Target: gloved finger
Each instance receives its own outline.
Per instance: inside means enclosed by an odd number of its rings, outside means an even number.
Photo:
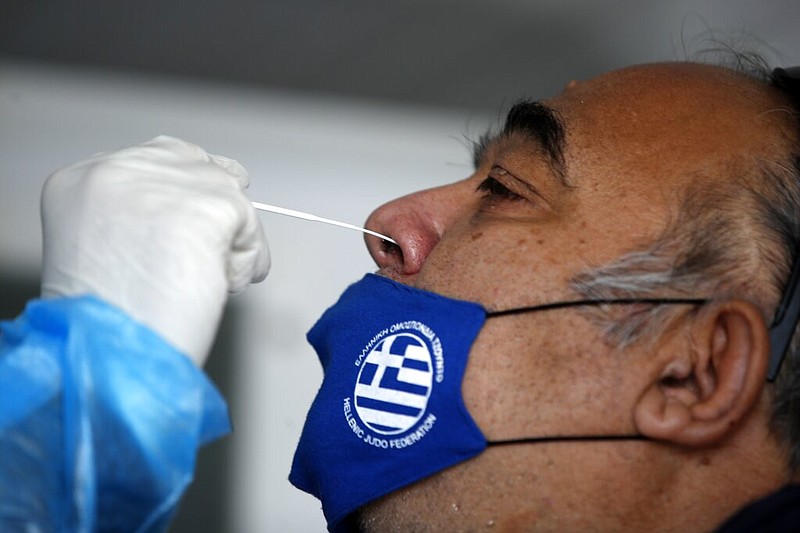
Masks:
[[[76,165],[84,165],[99,162],[121,161],[127,163],[140,163],[147,161],[154,163],[176,163],[203,162],[209,160],[208,154],[204,149],[197,145],[177,138],[164,135],[160,135],[143,143],[125,147],[114,150],[96,153],[86,160]]]
[[[137,150],[141,148],[150,149],[155,153],[159,153],[166,157],[172,158],[177,157],[182,159],[202,161],[208,160],[209,155],[203,148],[196,144],[174,137],[166,135],[160,135],[137,146],[130,147],[129,150]],[[128,150],[122,150],[117,153],[124,154]]]
[[[234,177],[241,190],[246,189],[249,185],[249,175],[247,171],[238,161],[224,156],[213,154],[208,154],[209,160],[227,172],[230,176]]]
[[[63,167],[53,174],[59,176],[68,175],[75,172],[83,172],[99,164],[104,165],[112,164],[135,169],[143,169],[148,168],[147,163],[153,164],[174,163],[199,163],[211,161],[209,154],[204,149],[197,145],[177,138],[164,135],[160,135],[143,143],[113,150],[98,152],[85,159]]]
[[[134,172],[141,176],[146,175],[164,178],[171,177],[180,180],[224,182],[240,190],[245,189],[249,183],[248,171],[235,160],[224,156],[210,154],[196,144],[165,135],[161,135],[144,143],[113,152],[101,153],[96,160],[106,165],[113,164]]]
[[[199,161],[209,161],[225,171],[229,175],[235,179],[240,189],[245,189],[249,184],[249,176],[247,170],[236,160],[225,156],[209,153],[196,144],[173,137],[165,135],[160,135],[142,145],[156,150],[163,151],[163,154],[169,156],[176,156]]]
[[[267,276],[271,266],[271,259],[269,250],[265,237],[260,245],[232,252],[229,258],[226,271],[229,280],[228,293],[235,294],[242,292],[251,284],[263,281]]]
[[[223,174],[234,179],[240,189],[247,183],[248,174],[244,167],[234,160],[226,157],[210,154],[199,145],[166,135],[160,135],[144,143],[101,155],[101,159],[108,159],[119,160],[129,165],[140,165],[145,168],[148,163],[155,165],[171,165],[176,170],[193,169],[195,177],[215,177]],[[167,166],[162,170],[168,170]]]
[[[242,190],[246,189],[249,184],[249,175],[246,169],[236,160],[225,156],[209,153],[196,144],[165,135],[161,135],[141,145],[150,149],[155,159],[181,159],[186,162],[193,161],[199,163],[211,162],[214,166],[208,167],[209,172],[198,172],[204,176],[214,176],[214,169],[222,169],[226,175],[234,179],[237,186]],[[204,170],[201,165],[198,171]]]
[[[249,200],[244,194],[240,194],[237,201],[241,211],[241,221],[231,242],[231,248],[226,266],[226,271],[229,292],[234,293],[242,291],[251,283],[256,283],[265,279],[269,272],[271,265],[271,258],[265,233],[255,210]]]

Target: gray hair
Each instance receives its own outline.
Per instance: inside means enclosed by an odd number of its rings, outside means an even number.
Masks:
[[[746,299],[759,306],[766,321],[770,322],[800,245],[800,109],[795,95],[786,99],[797,126],[794,132],[784,132],[791,153],[782,161],[768,160],[756,161],[740,175],[741,167],[734,171],[730,185],[717,190],[688,190],[681,201],[679,210],[660,237],[645,249],[629,252],[611,264],[589,269],[572,279],[572,287],[585,299],[664,297],[708,298],[719,301],[733,298]],[[681,306],[647,305],[584,311],[605,328],[607,342],[618,347],[624,347],[643,340],[653,341],[679,321],[693,315],[698,310]],[[798,327],[775,385],[771,429],[784,443],[789,454],[789,466],[794,473],[800,471],[800,336]],[[748,74],[776,87],[769,75],[740,67]],[[748,56],[747,66],[753,66],[752,58]]]

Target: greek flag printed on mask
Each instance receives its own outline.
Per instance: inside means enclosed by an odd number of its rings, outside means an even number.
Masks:
[[[362,366],[354,392],[356,412],[365,425],[376,432],[385,435],[394,435],[410,429],[424,414],[431,391],[433,379],[431,353],[422,339],[411,333],[400,333],[384,339],[370,352]]]

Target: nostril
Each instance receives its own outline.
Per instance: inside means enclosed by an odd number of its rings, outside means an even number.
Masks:
[[[368,250],[376,264],[382,269],[391,268],[399,268],[403,263],[403,251],[400,245],[385,239],[378,239],[371,236],[365,236],[365,240]],[[397,239],[393,235],[392,239]]]
[[[427,259],[431,251],[436,245],[440,239],[439,235],[431,228],[427,227],[423,224],[417,224],[414,231],[403,232],[403,238],[399,239],[400,247],[398,258],[401,270],[404,275],[412,275],[416,274],[420,271]]]
[[[382,250],[385,254],[393,259],[395,264],[402,265],[404,262],[404,256],[402,248],[399,244],[390,242],[385,240],[382,243]]]
[[[378,247],[376,247],[375,253],[372,254],[377,265],[383,269],[389,268],[393,269],[401,269],[404,262],[403,259],[404,255],[401,246],[387,240],[381,240]]]
[[[399,245],[393,242],[389,241],[385,239],[381,239],[381,250],[385,253],[394,255],[395,254],[400,254],[402,257],[402,250]]]

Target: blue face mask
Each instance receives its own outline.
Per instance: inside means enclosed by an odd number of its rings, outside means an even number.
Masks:
[[[698,304],[705,300],[643,299],[562,302],[488,313],[480,304],[452,299],[397,283],[385,277],[370,274],[348,288],[334,306],[328,309],[308,333],[308,339],[317,352],[324,370],[324,381],[310,409],[295,454],[289,479],[296,487],[320,499],[330,531],[346,531],[345,518],[362,505],[481,453],[487,446],[558,440],[599,439],[628,439],[640,436],[552,436],[488,442],[465,408],[460,389],[470,349],[486,319],[512,314],[576,306],[638,303],[661,304],[669,303]]]

